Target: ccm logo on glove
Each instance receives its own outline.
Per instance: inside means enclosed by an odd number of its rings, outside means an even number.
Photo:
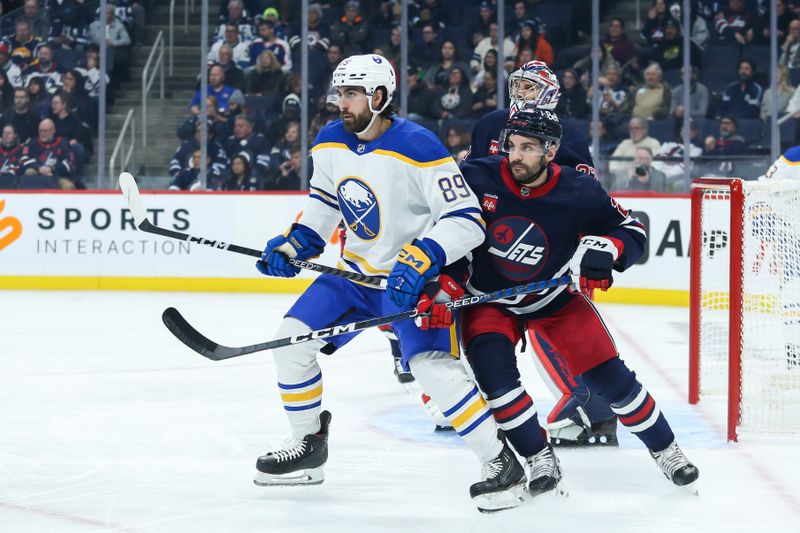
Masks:
[[[572,278],[572,282],[569,287],[570,291],[588,294],[594,289],[606,290],[612,286],[613,282],[612,272],[614,263],[622,252],[623,246],[621,241],[609,237],[597,236],[585,236],[581,240],[575,253],[570,262],[570,274]]]

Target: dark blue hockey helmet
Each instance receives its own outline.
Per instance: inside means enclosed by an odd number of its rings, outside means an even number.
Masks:
[[[521,111],[516,113],[507,120],[505,127],[501,134],[499,142],[502,151],[508,152],[507,142],[510,135],[516,134],[539,139],[543,144],[546,151],[552,145],[559,145],[563,134],[563,128],[556,114],[550,110],[536,109],[529,111]]]

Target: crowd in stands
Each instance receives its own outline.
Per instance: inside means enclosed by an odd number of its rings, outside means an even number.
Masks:
[[[769,143],[768,120],[774,100],[780,110],[782,143],[795,143],[800,110],[800,0],[777,0],[779,61],[777,95],[769,89],[769,17],[767,0],[692,0],[690,28],[683,28],[680,2],[656,0],[647,8],[641,28],[632,28],[633,21],[616,18],[605,22],[599,61],[601,140],[596,158],[605,186],[660,190],[684,190],[682,162],[681,125],[685,109],[682,83],[689,78],[692,156],[698,156],[704,173],[742,171],[743,154],[765,154]],[[308,12],[308,101],[302,103],[300,3],[286,0],[226,0],[221,3],[208,54],[208,188],[243,190],[300,188],[300,109],[309,108],[309,142],[324,125],[338,117],[337,108],[325,102],[331,75],[341,59],[356,53],[380,53],[398,69],[401,63],[400,1],[328,0],[310,5]],[[412,0],[409,15],[409,63],[407,87],[409,117],[437,133],[456,158],[464,153],[475,120],[498,107],[498,91],[506,91],[508,74],[530,59],[545,61],[558,73],[563,89],[556,113],[589,135],[592,106],[589,0],[507,0],[503,43],[499,43],[497,0]],[[26,0],[15,17],[2,17],[3,38],[0,45],[2,125],[12,125],[0,155],[7,153],[0,184],[58,175],[62,187],[81,187],[98,115],[100,14],[97,0]],[[132,44],[142,40],[145,1],[116,0],[105,15],[109,26],[105,38],[111,49],[108,79],[112,92],[126,76]],[[182,124],[176,124],[179,144],[168,168],[173,189],[197,188],[200,163],[198,132],[202,96],[197,90]],[[690,31],[691,73],[683,72],[683,31]],[[64,159],[64,164],[34,168],[29,163],[34,151],[47,161]],[[42,136],[42,120],[53,121],[55,137]],[[503,79],[498,79],[497,64],[503,66]],[[647,167],[646,177],[635,173]]]
[[[506,91],[507,74],[531,59],[545,61],[558,72],[563,91],[557,109],[559,116],[590,134],[592,63],[585,17],[591,6],[587,0],[507,1],[505,37],[499,44],[495,1],[463,0],[414,0],[410,6],[408,88],[408,117],[436,132],[455,157],[464,156],[473,123],[481,116],[497,108],[497,90]],[[298,126],[300,102],[300,15],[294,3],[271,0],[233,0],[222,3],[209,56],[209,125],[209,187],[241,190],[296,189],[299,185]],[[800,0],[778,0],[778,40],[780,54],[777,97],[769,89],[769,20],[766,0],[693,0],[690,18],[690,113],[692,121],[691,156],[706,162],[702,172],[730,175],[740,155],[765,153],[769,138],[765,126],[775,97],[780,114],[794,116],[781,127],[784,142],[794,142],[796,119],[800,119],[800,29]],[[681,133],[683,113],[683,27],[680,3],[656,0],[649,6],[638,36],[629,27],[632,20],[610,19],[600,50],[600,149],[595,159],[609,160],[599,174],[610,189],[686,190]],[[400,67],[400,1],[333,0],[309,5],[309,36],[310,142],[322,126],[338,117],[337,108],[325,102],[332,71],[343,58],[353,54],[378,52]],[[182,142],[170,164],[173,188],[198,187],[189,180],[199,142],[194,138],[200,91],[191,103],[191,115],[177,131]],[[504,79],[497,80],[498,61],[504,66]],[[229,162],[241,155],[236,172]]]
[[[108,46],[106,81],[109,85],[109,96],[127,77],[132,45],[143,38],[145,1],[117,0],[108,3],[106,12],[101,15],[98,0],[24,0],[24,2],[3,2],[0,23],[0,95],[2,138],[0,142],[0,188],[52,188],[73,189],[85,187],[84,169],[93,151],[93,138],[100,113],[98,102],[102,74],[99,69],[100,44],[104,39]],[[107,21],[107,30],[103,36],[101,16]]]

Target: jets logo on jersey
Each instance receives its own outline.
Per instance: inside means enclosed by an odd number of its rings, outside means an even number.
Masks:
[[[367,241],[375,239],[380,231],[380,207],[374,191],[361,179],[355,176],[346,176],[339,184],[337,188],[337,194],[341,211],[346,223],[356,236]]]
[[[493,261],[499,273],[506,278],[515,281],[524,281],[534,277],[545,264],[548,251],[548,240],[541,228],[530,220],[523,217],[512,216],[502,218],[493,223],[488,229],[486,242],[488,246],[488,251],[493,257]]]

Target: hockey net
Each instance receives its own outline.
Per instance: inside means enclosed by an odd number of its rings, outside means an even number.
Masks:
[[[800,433],[800,181],[788,180],[745,181],[738,179],[699,179],[692,186],[692,214],[690,303],[690,369],[689,402],[696,403],[702,398],[726,398],[728,440],[737,440],[739,432],[770,434]]]

